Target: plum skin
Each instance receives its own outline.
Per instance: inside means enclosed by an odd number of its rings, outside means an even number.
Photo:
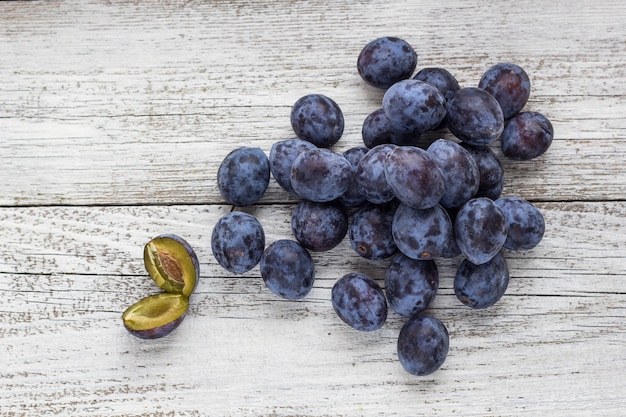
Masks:
[[[382,327],[386,320],[387,316],[387,302],[382,289],[372,278],[367,275],[360,273],[348,273],[338,280],[334,285],[331,292],[332,305],[335,311],[342,321],[356,330],[363,331],[373,331]]]

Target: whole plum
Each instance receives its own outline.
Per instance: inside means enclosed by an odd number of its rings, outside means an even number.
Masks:
[[[290,181],[294,191],[301,197],[307,200],[318,202],[328,202],[337,199],[347,191],[352,184],[354,176],[353,168],[350,162],[342,155],[325,148],[315,148],[301,153],[294,161],[291,170]]]
[[[397,147],[389,152],[385,159],[385,176],[387,183],[392,190],[396,198],[405,204],[417,209],[423,209],[433,207],[439,203],[445,192],[445,183],[443,174],[434,155],[421,148],[413,146]]]
[[[469,200],[474,197],[479,188],[480,182],[480,173],[476,162],[471,154],[465,149],[458,144],[450,140],[444,139],[438,139],[430,145],[427,149],[434,157],[437,164],[440,169],[444,183],[444,191],[439,203],[446,208],[451,208],[460,207]]]
[[[349,236],[351,245],[355,252],[366,259],[379,260],[388,258],[396,252],[397,248],[392,233],[392,226],[395,210],[398,205],[393,202],[381,205],[369,204],[365,205],[353,214],[349,229]]]
[[[445,361],[449,350],[449,335],[447,329],[443,323],[438,319],[429,315],[422,314],[414,316],[405,322],[400,331],[397,344],[397,351],[400,362],[404,369],[411,374],[419,376],[425,376],[431,374],[440,368]]]
[[[241,274],[250,270],[257,265],[263,253],[265,244],[265,234],[262,226],[258,220],[253,216],[247,213],[234,211],[226,214],[219,219],[215,225],[212,233],[211,244],[213,255],[221,266],[228,271],[237,274]]]
[[[394,192],[387,181],[385,171],[386,158],[389,152],[397,148],[397,145],[389,144],[381,144],[369,150],[366,155],[362,158],[357,167],[355,180],[360,193],[370,202],[376,204],[382,204],[390,202],[395,198]]]
[[[343,114],[338,104],[330,98],[321,94],[310,94],[302,97],[296,101],[292,108],[290,119],[292,127],[296,135],[301,139],[309,141],[318,147],[327,148],[337,143],[343,134],[345,122]]]
[[[387,36],[375,39],[368,43],[361,51],[357,59],[357,70],[359,74],[366,83],[374,87],[382,89],[387,89],[395,83],[403,79],[407,79],[411,76],[417,65],[417,54],[410,44],[404,40],[396,37]]]
[[[420,134],[431,130],[440,125],[446,115],[445,98],[437,88],[425,82],[418,80],[409,79],[400,81],[388,88],[383,97],[382,106],[391,123],[393,129],[404,134]]]
[[[495,202],[502,210],[506,219],[508,231],[504,246],[505,249],[514,250],[528,250],[537,246],[542,239],[545,232],[545,221],[543,216],[538,208],[528,201],[518,197],[502,197],[495,201]]]
[[[504,185],[504,171],[501,162],[495,153],[488,146],[476,146],[461,142],[461,146],[467,150],[473,157],[477,165],[480,176],[479,185],[475,197],[486,197],[495,200],[501,195]]]
[[[370,150],[365,146],[358,146],[347,149],[342,155],[351,163],[353,176],[349,188],[337,199],[345,208],[357,208],[365,204],[367,200],[363,194],[362,194],[356,181],[356,174],[358,165],[362,159],[367,153]]]
[[[474,145],[482,146],[490,144],[500,136],[504,129],[504,119],[501,107],[497,100],[490,94],[484,90],[476,87],[465,87],[457,91],[446,103],[447,115],[447,125],[452,134],[464,142]]]
[[[491,260],[477,266],[467,259],[463,260],[459,266],[455,275],[453,284],[455,294],[461,303],[475,309],[483,309],[494,305],[504,294],[508,286],[509,280],[509,272],[507,264],[501,253],[497,253]]]
[[[495,64],[484,72],[479,82],[478,87],[490,93],[500,104],[505,121],[509,119],[522,110],[530,97],[531,87],[530,79],[524,69],[517,65],[509,62]]]
[[[542,114],[537,112],[520,112],[511,119],[501,135],[501,146],[503,154],[507,157],[516,160],[530,160],[538,157],[546,152],[553,141],[554,131],[552,124],[549,119]]]
[[[385,284],[386,294],[390,307],[397,313],[405,317],[410,317],[420,313],[427,308],[434,298],[438,290],[439,284],[439,278],[437,266],[434,260],[416,260],[408,257],[401,253],[397,253],[392,259],[385,276]]]
[[[364,144],[370,149],[382,144],[392,144],[400,146],[415,145],[419,143],[420,138],[420,134],[412,133],[403,133],[393,129],[390,119],[386,114],[383,108],[379,108],[368,115],[364,120],[362,127],[362,139]]]
[[[280,239],[275,241],[266,248],[260,260],[260,270],[262,278],[266,286],[274,293],[286,299],[295,300],[303,298],[308,294],[313,286],[315,277],[313,260],[305,248],[293,240],[284,239]]]
[[[394,215],[392,226],[392,234],[398,248],[401,252],[412,259],[425,260],[435,259],[446,255],[455,253],[453,225],[446,211],[439,205],[425,209],[415,209],[401,202],[397,208]]]
[[[248,206],[257,202],[262,196],[268,187],[270,176],[270,168],[268,158],[264,152],[259,148],[249,147],[241,147],[233,150],[224,158],[219,167],[217,175],[218,188],[223,198],[230,204],[238,206]]]
[[[461,207],[456,216],[454,226],[454,230],[456,241],[461,252],[471,262],[478,265],[487,262],[495,256],[503,246],[507,236],[507,222],[503,211],[494,201],[485,197],[478,197],[471,200]]]
[[[294,160],[303,152],[317,147],[310,142],[296,138],[292,139],[288,139],[276,142],[272,145],[269,156],[269,162],[271,174],[282,188],[293,195],[297,195],[291,184],[291,170]]]
[[[338,316],[347,324],[353,328],[360,331],[373,331],[382,327],[386,320],[388,307],[384,293],[380,286],[370,276],[360,273],[349,273],[340,278],[333,286],[331,293],[331,298],[333,307]]]
[[[346,235],[348,230],[348,216],[346,211],[340,204],[332,202],[324,203],[318,203],[305,200],[297,204],[292,213],[291,222],[291,229],[296,240],[307,249],[318,252],[323,251],[327,251],[338,245]]]

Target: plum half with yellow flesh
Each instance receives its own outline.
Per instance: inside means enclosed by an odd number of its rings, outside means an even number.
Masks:
[[[144,248],[144,263],[148,272],[159,288],[169,293],[182,294],[188,298],[194,290],[199,279],[199,262],[194,250],[186,241],[178,236],[170,234],[164,234],[154,238],[147,243]]]
[[[179,326],[186,314],[189,304],[188,297],[181,294],[167,293],[161,293],[144,298],[127,308],[122,317],[125,328],[133,335],[143,339],[154,339],[166,336]]]

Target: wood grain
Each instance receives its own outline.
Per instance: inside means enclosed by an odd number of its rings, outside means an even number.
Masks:
[[[332,3],[316,1],[174,1],[132,2],[93,0],[81,2],[0,2],[0,316],[0,416],[418,416],[622,416],[626,403],[626,290],[626,117],[626,10],[618,0],[574,1],[394,1],[383,4],[366,0]],[[476,85],[483,71],[499,61],[513,61],[525,67],[534,87],[527,108],[545,113],[555,125],[555,142],[544,156],[524,163],[507,160],[494,143],[506,171],[505,194],[526,197],[540,208],[548,224],[544,240],[534,250],[505,254],[513,277],[504,298],[490,310],[472,311],[457,302],[451,282],[460,258],[439,261],[440,290],[429,311],[448,325],[452,349],[441,371],[422,379],[406,374],[396,358],[395,341],[403,320],[393,312],[380,332],[354,332],[337,318],[328,299],[334,280],[351,271],[367,272],[382,284],[388,261],[370,262],[354,254],[347,239],[330,252],[314,253],[317,280],[309,297],[296,303],[280,300],[264,287],[257,268],[241,276],[226,273],[216,262],[209,247],[212,228],[219,217],[233,209],[222,201],[214,179],[221,159],[235,146],[258,146],[268,153],[274,141],[294,137],[288,121],[291,105],[302,95],[317,91],[335,98],[345,113],[346,129],[336,151],[361,144],[361,123],[380,103],[383,93],[364,85],[356,71],[356,57],[365,43],[382,34],[403,37],[417,49],[421,66],[445,66],[466,86]],[[168,232],[184,236],[198,252],[202,276],[185,323],[167,338],[148,342],[133,338],[124,330],[119,316],[130,303],[157,291],[141,264],[143,245],[153,236]],[[272,180],[260,204],[246,209],[262,221],[268,242],[291,237],[290,214],[296,202]],[[444,130],[426,135],[425,141],[452,136]]]

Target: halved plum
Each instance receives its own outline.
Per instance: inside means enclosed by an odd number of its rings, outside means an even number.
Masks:
[[[199,280],[199,262],[194,250],[185,240],[176,235],[168,234],[164,234],[156,237],[148,242],[144,248],[144,262],[146,269],[159,288],[169,293],[182,294],[188,298],[194,290]]]
[[[135,336],[144,339],[154,339],[166,336],[179,326],[186,314],[189,304],[189,300],[185,295],[172,293],[161,293],[144,298],[127,308],[123,314],[122,319],[127,330]]]

